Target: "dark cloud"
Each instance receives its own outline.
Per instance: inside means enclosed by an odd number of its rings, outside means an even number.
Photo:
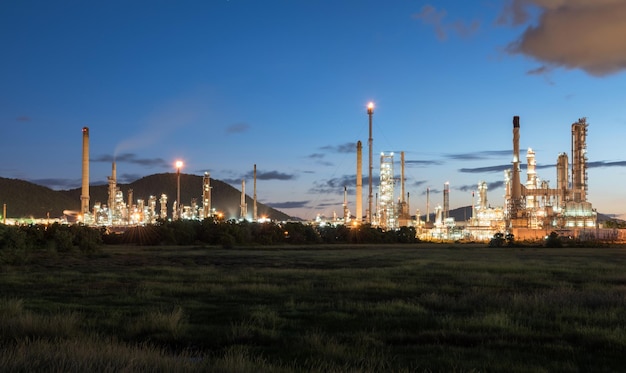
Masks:
[[[481,173],[502,172],[507,169],[513,168],[511,164],[501,165],[483,167],[473,168],[462,168],[457,171],[467,173]],[[593,162],[587,162],[587,168],[619,167],[626,167],[626,161],[597,161]],[[545,169],[556,168],[556,163],[552,164],[544,164],[536,165],[536,169]],[[520,169],[523,170],[527,169],[527,164],[520,164]]]
[[[261,172],[257,171],[257,180],[292,180],[296,178],[296,175],[282,173],[278,171],[269,171]],[[254,176],[253,171],[251,171],[245,175],[244,178],[249,179],[253,179]]]
[[[240,178],[221,178],[220,180],[233,186],[238,187],[241,185],[242,179]]]
[[[317,164],[324,166],[334,166],[334,163],[333,163],[329,161],[318,161]]]
[[[313,186],[309,191],[310,193],[319,194],[342,194],[344,189],[344,185],[348,187],[348,193],[352,195],[355,194],[356,182],[356,175],[345,175],[340,177],[323,180],[314,182]],[[364,176],[362,180],[363,191],[367,188],[368,183],[368,179]],[[372,175],[373,180],[378,180],[380,176],[376,175]]]
[[[123,173],[123,174],[117,176],[117,181],[120,183],[131,183],[143,177],[143,176],[144,175]]]
[[[281,209],[300,208],[305,207],[308,205],[309,201],[288,201],[286,202],[279,202],[273,203],[275,202],[265,203],[265,204],[273,208],[277,209]]]
[[[483,173],[498,172],[502,172],[507,169],[509,169],[513,166],[511,164],[507,164],[505,165],[500,165],[483,167],[473,168],[462,168],[458,170],[459,172],[466,173]]]
[[[346,143],[338,145],[330,145],[322,147],[320,149],[328,152],[339,153],[355,153],[356,155],[356,143],[348,142],[350,143]]]
[[[587,162],[587,167],[590,168],[594,168],[613,167],[622,167],[626,166],[626,161],[596,161],[594,162]]]
[[[505,184],[504,181],[497,181],[493,182],[488,182],[487,185],[487,189],[490,190],[498,189],[499,188],[504,187]]]
[[[439,194],[443,192],[439,189],[427,188],[429,190],[424,190],[419,194],[424,196],[427,195],[428,193],[433,194]]]
[[[509,44],[507,51],[512,54],[523,54],[542,62],[546,67],[562,67],[568,69],[581,69],[593,76],[603,76],[621,71],[626,68],[626,50],[622,35],[626,35],[626,2],[622,0],[512,0],[509,6],[505,7],[499,19],[514,25],[528,22],[528,8],[533,5],[539,9],[540,15],[536,24],[528,26],[519,39]],[[543,66],[532,71],[539,72],[544,70]]]
[[[28,116],[20,116],[16,118],[16,121],[21,122],[27,122],[31,121],[31,118]]]
[[[446,40],[450,32],[455,33],[463,37],[469,36],[475,33],[479,28],[481,24],[477,21],[473,21],[469,24],[466,24],[461,21],[446,22],[447,11],[443,9],[439,11],[431,5],[428,4],[423,6],[420,12],[412,15],[412,18],[420,20],[425,24],[433,27],[436,35],[439,40]]]
[[[444,162],[437,160],[405,160],[405,166],[418,166],[416,167],[423,166],[433,166],[442,165]]]
[[[247,131],[251,128],[250,127],[247,123],[241,122],[240,123],[236,123],[231,125],[226,128],[225,132],[228,133],[242,133]]]
[[[513,150],[495,150],[493,151],[483,151],[468,153],[463,153],[449,154],[443,155],[447,158],[457,160],[481,160],[493,158],[500,158],[504,156],[511,155]]]
[[[473,191],[477,191],[478,189],[478,183],[475,184],[465,185],[464,185],[456,187],[454,189],[465,192]],[[487,190],[492,190],[500,188],[504,186],[504,181],[497,181],[495,182],[491,182],[487,183]]]
[[[423,185],[427,182],[424,180],[418,180],[420,181],[415,181],[409,184],[411,185],[409,186],[418,187]]]
[[[313,159],[320,159],[325,157],[325,154],[321,153],[313,153],[306,157]]]
[[[136,154],[130,153],[124,153],[118,155],[114,157],[110,155],[103,155],[93,158],[91,158],[91,162],[96,162],[111,163],[114,161],[117,163],[125,163],[141,165],[141,166],[169,168],[173,166],[168,162],[161,158],[137,158]]]

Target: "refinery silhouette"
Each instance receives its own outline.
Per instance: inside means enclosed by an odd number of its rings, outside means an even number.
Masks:
[[[476,202],[473,194],[470,216],[462,221],[450,216],[450,189],[448,181],[443,185],[443,203],[434,203],[431,212],[430,189],[426,190],[426,211],[411,210],[409,193],[405,190],[405,166],[404,151],[400,152],[400,176],[396,176],[394,169],[394,153],[380,153],[377,188],[375,193],[372,122],[374,113],[374,103],[368,103],[367,110],[369,128],[368,149],[367,201],[363,212],[363,147],[361,141],[356,141],[356,177],[353,185],[344,186],[342,214],[327,218],[320,215],[313,221],[303,223],[322,225],[331,224],[352,227],[367,225],[386,231],[412,226],[420,239],[457,239],[487,240],[498,233],[509,233],[520,239],[536,239],[554,231],[564,235],[580,238],[615,239],[616,230],[604,229],[598,221],[597,213],[588,199],[588,182],[586,141],[588,126],[586,118],[580,118],[571,125],[571,154],[558,153],[556,164],[556,186],[550,186],[547,180],[540,178],[536,170],[535,153],[530,147],[526,153],[526,181],[522,183],[520,149],[520,116],[513,116],[512,166],[504,172],[505,195],[501,205],[488,203],[488,190],[486,181],[477,182]],[[82,167],[80,209],[74,216],[76,222],[89,226],[124,227],[153,224],[159,220],[176,220],[233,219],[212,206],[212,190],[210,172],[205,172],[197,188],[200,198],[182,202],[180,194],[181,161],[176,162],[177,191],[175,197],[165,194],[134,197],[132,189],[128,189],[125,196],[118,184],[116,163],[113,159],[111,173],[108,177],[108,198],[104,201],[92,201],[90,197],[89,167],[90,159],[89,151],[90,133],[88,127],[82,127]],[[257,174],[256,163],[253,167],[253,191],[250,210],[246,187],[246,179],[241,180],[239,212],[235,219],[262,223],[269,220],[268,215],[259,215],[257,204]],[[355,214],[351,213],[348,198],[348,188],[355,189]],[[397,183],[401,189],[396,193]]]

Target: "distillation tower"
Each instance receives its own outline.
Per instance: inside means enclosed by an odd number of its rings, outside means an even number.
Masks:
[[[212,216],[211,211],[211,193],[210,176],[210,172],[205,172],[203,179],[203,198],[202,217],[205,218]]]
[[[507,229],[519,238],[537,236],[536,230],[573,229],[591,229],[597,226],[597,214],[593,209],[591,203],[587,201],[587,166],[586,145],[587,125],[586,118],[582,118],[572,124],[571,152],[572,156],[571,181],[568,172],[569,167],[567,154],[559,153],[556,164],[557,187],[551,189],[547,180],[540,180],[536,172],[535,152],[529,148],[527,152],[527,180],[523,186],[520,181],[519,142],[519,117],[515,116],[513,120],[513,168],[505,171],[505,181],[506,187],[504,215]]]
[[[387,154],[381,152],[380,161],[380,186],[379,184],[380,195],[378,203],[379,219],[379,226],[384,229],[394,229],[397,227],[397,223],[394,200],[394,184],[393,161],[393,153]]]

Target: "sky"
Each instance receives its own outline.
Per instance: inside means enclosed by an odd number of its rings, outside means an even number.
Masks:
[[[599,212],[626,218],[626,88],[626,0],[478,0],[474,1],[344,0],[68,1],[21,0],[0,2],[0,177],[26,180],[58,190],[81,187],[82,126],[90,127],[90,184],[105,184],[115,158],[119,183],[127,183],[154,173],[175,172],[175,161],[184,161],[182,173],[201,175],[205,172],[240,189],[244,178],[248,195],[252,195],[252,168],[257,165],[257,201],[304,219],[341,214],[345,185],[350,210],[355,213],[356,141],[363,142],[363,207],[367,206],[368,136],[367,103],[373,101],[374,194],[377,190],[381,152],[393,152],[395,177],[400,177],[400,152],[405,152],[405,176],[411,211],[426,212],[426,190],[430,189],[430,210],[442,203],[444,182],[450,184],[450,209],[470,205],[479,181],[487,181],[490,206],[504,205],[504,170],[512,166],[512,116],[520,115],[520,144],[522,164],[529,146],[535,151],[539,178],[556,187],[556,160],[560,152],[571,154],[571,124],[586,116],[588,123],[588,199]],[[396,185],[396,199],[400,197],[400,185]]]

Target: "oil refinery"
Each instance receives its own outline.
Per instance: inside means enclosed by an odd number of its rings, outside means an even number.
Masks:
[[[466,221],[458,222],[449,216],[450,202],[450,184],[446,182],[443,188],[443,205],[437,205],[434,210],[434,221],[430,223],[430,196],[427,188],[427,211],[422,219],[418,209],[412,217],[410,212],[409,193],[405,192],[404,152],[401,152],[401,175],[396,179],[393,168],[393,153],[381,153],[378,192],[376,196],[375,210],[369,207],[364,220],[359,212],[362,205],[361,178],[362,150],[361,141],[357,142],[356,216],[350,216],[344,190],[344,219],[333,218],[333,223],[355,224],[368,223],[385,230],[408,226],[414,226],[421,239],[465,239],[481,241],[488,240],[498,233],[510,234],[519,239],[540,239],[552,232],[581,239],[617,239],[618,232],[613,229],[602,229],[598,223],[596,211],[587,199],[588,185],[586,140],[588,125],[586,118],[581,118],[571,125],[571,169],[567,153],[558,153],[555,170],[557,175],[556,187],[551,187],[548,181],[540,178],[536,170],[535,152],[529,147],[526,157],[526,181],[522,184],[519,142],[520,136],[520,116],[513,116],[513,154],[512,167],[504,172],[505,195],[501,207],[491,207],[487,201],[487,182],[481,181],[477,184],[478,198],[477,204],[472,203],[471,215]],[[373,104],[369,103],[367,110],[369,121],[369,145],[370,149],[369,180],[370,189],[372,184],[372,126]],[[397,204],[394,194],[395,180],[399,180],[401,190]],[[368,193],[368,207],[371,206],[372,192]]]
[[[473,191],[470,217],[458,222],[450,214],[450,182],[444,182],[441,202],[430,212],[430,188],[426,189],[426,212],[422,216],[417,209],[411,214],[409,194],[405,187],[405,151],[400,152],[400,176],[395,175],[393,152],[380,154],[378,189],[374,199],[372,125],[374,110],[374,103],[368,103],[367,110],[369,128],[368,147],[369,154],[367,204],[363,212],[362,142],[356,141],[355,214],[351,214],[348,199],[348,186],[344,186],[341,218],[335,214],[331,219],[317,218],[311,224],[343,224],[350,227],[366,224],[385,230],[393,230],[403,227],[414,227],[418,238],[426,240],[466,240],[483,241],[488,240],[498,233],[511,234],[517,239],[539,239],[552,232],[582,239],[617,239],[615,229],[604,229],[598,224],[597,213],[588,199],[588,183],[586,142],[588,126],[587,118],[580,118],[571,125],[571,153],[560,152],[556,158],[556,185],[552,186],[538,175],[535,150],[527,149],[525,167],[522,167],[520,155],[520,116],[513,116],[511,168],[505,170],[503,176],[504,198],[493,206],[488,202],[488,183],[480,180],[476,188],[476,204]],[[176,162],[177,194],[173,201],[165,194],[134,199],[132,188],[124,195],[117,184],[117,168],[114,160],[108,182],[108,200],[91,202],[89,192],[89,127],[82,127],[82,172],[79,221],[87,225],[118,227],[151,224],[160,219],[207,219],[217,214],[212,205],[210,173],[206,172],[198,188],[201,204],[193,198],[187,205],[180,200],[180,173],[182,162]],[[248,213],[245,190],[245,180],[241,180],[241,199],[239,218],[243,220],[264,221],[257,216],[256,163],[253,170],[254,187],[252,217]],[[522,182],[522,169],[526,170],[526,180]],[[399,185],[399,195],[395,192]]]

